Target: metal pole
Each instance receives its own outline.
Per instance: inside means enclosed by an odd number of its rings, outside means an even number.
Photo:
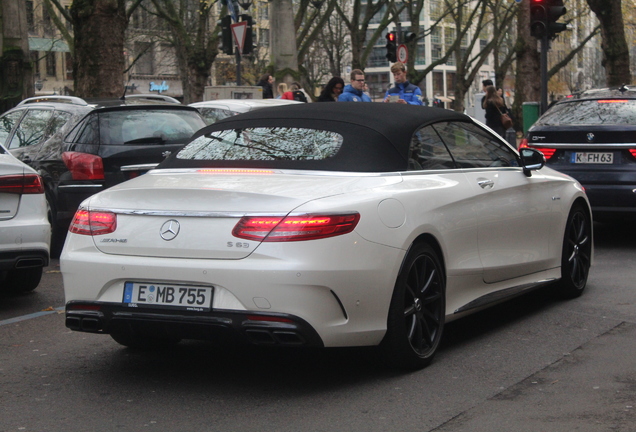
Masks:
[[[236,64],[236,68],[237,86],[241,86],[242,85],[241,80],[241,53],[240,53],[237,45],[235,46],[236,50],[235,57]]]
[[[541,110],[540,115],[546,112],[548,107],[548,75],[547,66],[548,58],[549,42],[547,34],[542,37],[541,42],[540,69],[541,67],[541,102],[540,106]]]

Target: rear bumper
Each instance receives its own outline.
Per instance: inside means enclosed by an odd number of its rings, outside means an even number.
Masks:
[[[47,266],[49,263],[49,254],[47,250],[43,249],[35,249],[31,250],[7,251],[0,252],[0,271],[5,271],[18,269],[35,268]]]
[[[632,185],[587,185],[583,184],[595,216],[605,216],[609,215],[624,216],[629,216],[636,217],[636,184]]]
[[[71,301],[66,306],[66,325],[70,330],[107,334],[122,328],[139,336],[169,336],[184,339],[233,341],[241,341],[248,344],[290,346],[323,347],[324,345],[319,335],[306,321],[292,315],[282,314],[266,314],[258,312],[215,310],[204,313],[198,312],[146,309],[141,308],[135,309],[117,304],[101,302]]]

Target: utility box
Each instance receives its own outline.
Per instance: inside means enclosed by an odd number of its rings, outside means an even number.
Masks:
[[[263,99],[263,88],[260,86],[206,86],[204,90],[203,100],[205,101],[223,99]]]
[[[523,134],[525,135],[530,127],[538,120],[539,116],[540,106],[540,102],[523,102],[522,105],[523,129]]]

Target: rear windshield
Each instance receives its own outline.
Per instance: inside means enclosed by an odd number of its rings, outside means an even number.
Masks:
[[[257,127],[255,128],[236,129],[217,131],[205,136],[200,136],[185,147],[176,155],[176,159],[190,160],[233,161],[237,160],[256,161],[268,161],[283,160],[296,161],[323,160],[333,157],[343,144],[343,136],[335,132],[312,129],[285,127]]]
[[[590,100],[576,101],[558,104],[551,108],[537,121],[536,125],[542,125],[546,126],[555,125],[621,125],[636,124],[636,100],[626,99],[605,99],[601,100]]]
[[[169,144],[186,143],[193,134],[205,125],[202,119],[197,112],[184,110],[122,110],[99,113],[99,130],[102,144],[154,144],[158,143]]]

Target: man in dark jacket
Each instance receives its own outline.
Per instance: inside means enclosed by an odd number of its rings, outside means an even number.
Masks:
[[[422,105],[422,96],[421,89],[417,86],[412,84],[407,81],[406,68],[403,63],[398,62],[393,64],[391,67],[391,71],[393,74],[395,83],[394,87],[388,89],[385,96],[384,102],[395,102],[405,104]]]
[[[370,97],[366,94],[364,92],[365,79],[364,72],[358,69],[354,69],[351,73],[351,84],[345,86],[343,93],[339,95],[338,102],[372,102]]]

